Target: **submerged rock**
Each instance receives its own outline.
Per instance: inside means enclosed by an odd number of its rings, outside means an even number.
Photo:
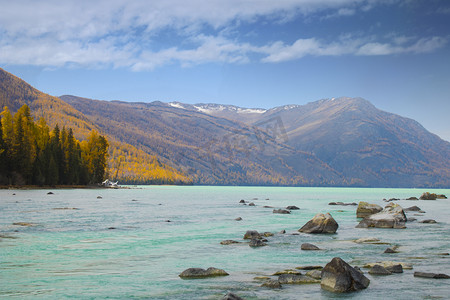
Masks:
[[[298,266],[300,267],[296,267],[296,269],[303,270],[321,270],[324,268],[321,266]]]
[[[356,212],[357,219],[358,218],[364,218],[371,215],[379,212],[383,210],[384,209],[380,206],[376,204],[371,204],[367,202],[362,201],[360,202],[359,203]]]
[[[230,292],[226,294],[222,299],[223,300],[242,300],[244,299],[238,296],[233,293]]]
[[[275,209],[274,208],[273,213],[278,214],[290,214],[290,211],[289,210],[281,209]]]
[[[303,284],[320,283],[320,280],[318,280],[308,276],[291,274],[283,274],[278,277],[278,281],[282,284]]]
[[[416,197],[410,197],[406,199],[404,200],[420,200]]]
[[[316,270],[311,270],[306,273],[306,276],[308,276],[312,278],[320,280],[321,278],[322,271],[320,270],[314,269]]]
[[[238,217],[234,220],[237,221],[242,221],[243,220],[242,217]]]
[[[184,278],[201,278],[210,277],[221,276],[225,276],[229,275],[228,273],[221,269],[211,267],[206,270],[201,268],[191,268],[184,270],[180,275],[179,273],[179,277]]]
[[[383,252],[386,253],[398,253],[398,251],[396,251],[397,247],[395,246],[393,247],[389,247]]]
[[[338,228],[338,224],[329,213],[326,214],[318,213],[309,221],[301,228],[297,231],[307,233],[319,234],[317,233],[335,233]]]
[[[438,222],[432,219],[427,219],[419,222],[420,223],[434,224]]]
[[[220,243],[220,244],[225,245],[236,244],[240,243],[240,242],[232,240],[225,240],[221,242]]]
[[[256,206],[255,203],[251,202],[250,204],[249,202],[249,206]]]
[[[356,240],[353,241],[356,243],[372,243],[379,242],[381,241],[377,238],[373,237],[363,237],[365,238],[360,238]]]
[[[413,269],[413,268],[412,264],[408,263],[391,261],[383,261],[381,262],[369,263],[364,265],[363,268],[371,268],[375,265],[380,265],[387,269],[391,268],[397,265],[401,265],[403,269]]]
[[[315,245],[308,243],[303,243],[301,246],[301,250],[321,250],[320,248]]]
[[[432,278],[437,279],[449,279],[450,277],[449,275],[441,273],[436,273],[418,272],[414,272],[414,277]]]
[[[350,203],[338,202],[331,202],[327,204],[329,205],[333,205],[348,206],[357,206],[358,204],[354,202]]]
[[[355,291],[367,288],[370,284],[370,280],[347,263],[339,257],[335,257],[326,265],[322,271],[321,284],[321,288],[333,292],[341,293]]]
[[[286,269],[288,270],[278,271],[271,276],[278,276],[284,274],[303,275],[300,273],[302,272],[296,271],[298,270]]]
[[[280,282],[277,280],[269,279],[271,280],[266,280],[261,286],[261,287],[274,288],[278,289],[282,287]]]
[[[405,224],[407,220],[406,216],[401,206],[397,204],[389,203],[381,212],[365,217],[355,228],[368,228],[372,227],[381,228],[393,228],[397,229],[406,228]]]
[[[260,247],[268,245],[262,240],[260,239],[252,239],[249,244],[250,247]]]

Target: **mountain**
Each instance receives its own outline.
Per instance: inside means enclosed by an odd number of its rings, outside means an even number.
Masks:
[[[313,154],[341,174],[350,182],[364,186],[437,186],[448,187],[450,175],[450,144],[424,129],[417,121],[379,110],[368,101],[361,98],[353,98],[343,97],[315,101],[302,106],[298,105],[288,105],[264,111],[259,109],[259,116],[253,115],[249,118],[245,118],[244,114],[234,109],[210,107],[209,113],[213,115],[224,115],[225,110],[228,118],[252,125],[264,124],[270,120],[277,119],[281,122],[288,138],[285,143],[293,148]]]
[[[125,142],[138,145],[143,151],[161,156],[166,163],[181,170],[199,184],[257,184],[327,186],[419,187],[450,187],[450,144],[427,131],[416,121],[380,110],[362,98],[336,98],[320,100],[303,105],[287,105],[270,109],[250,108],[216,104],[197,104],[193,105],[177,102],[132,103],[128,102],[91,100],[72,96],[61,96],[63,100],[70,104],[107,132]]]
[[[154,102],[150,103],[134,103],[115,101],[100,101],[71,96],[60,96],[63,100],[82,112],[104,131],[120,140],[140,147],[144,152],[158,155],[166,163],[180,170],[198,184],[257,185],[343,185],[343,178],[313,154],[297,150],[281,142],[264,130],[225,118],[213,116],[191,106],[175,103]]]
[[[63,126],[72,128],[77,139],[86,139],[92,129],[107,135],[107,139],[110,145],[109,150],[109,168],[108,172],[113,178],[120,177],[122,182],[135,183],[143,182],[162,183],[180,183],[189,184],[193,181],[174,168],[161,162],[157,156],[145,152],[133,145],[120,141],[113,136],[109,135],[97,124],[88,118],[81,112],[69,104],[56,97],[40,92],[24,81],[0,68],[0,108],[7,106],[13,114],[23,105],[27,104],[30,108],[35,119],[44,118],[51,129],[57,124],[62,128]]]
[[[185,183],[223,185],[347,186],[378,187],[450,187],[450,144],[426,130],[416,121],[380,110],[364,99],[344,97],[320,100],[303,105],[286,105],[270,109],[254,108],[243,108],[237,106],[205,103],[192,105],[178,102],[165,103],[161,102],[141,103],[95,100],[66,95],[58,98],[42,93],[15,76],[0,69],[0,106],[8,105],[13,113],[23,104],[29,105],[35,118],[43,117],[52,128],[56,124],[73,128],[78,140],[86,137],[90,130],[96,130],[107,137],[110,144],[109,173],[112,178],[131,183]]]

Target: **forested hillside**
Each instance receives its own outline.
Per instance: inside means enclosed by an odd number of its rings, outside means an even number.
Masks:
[[[25,103],[30,109],[32,119],[37,120],[44,119],[46,124],[51,128],[55,128],[57,124],[60,129],[64,128],[72,128],[73,136],[81,141],[87,140],[92,130],[94,130],[105,136],[109,143],[108,157],[106,174],[113,180],[119,180],[121,184],[129,183],[182,184],[189,184],[193,181],[176,169],[167,165],[154,153],[147,153],[136,147],[125,142],[121,142],[114,136],[107,134],[104,129],[95,124],[82,113],[57,97],[50,96],[35,89],[24,81],[0,68],[0,104],[2,110],[6,105],[12,114],[16,113]]]
[[[90,133],[87,139],[81,142],[74,138],[72,128],[63,127],[61,131],[58,125],[51,131],[42,117],[37,123],[32,118],[29,107],[25,103],[13,116],[7,107],[1,112],[0,133],[0,184],[5,185],[80,185],[93,184],[103,181],[107,167],[108,141],[94,130]]]

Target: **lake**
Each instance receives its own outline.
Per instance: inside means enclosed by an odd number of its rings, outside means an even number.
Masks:
[[[105,299],[221,299],[228,291],[247,299],[339,299],[343,298],[366,299],[447,299],[450,292],[450,280],[413,278],[414,271],[450,273],[450,256],[441,254],[450,252],[450,200],[420,201],[401,200],[396,202],[404,208],[416,205],[427,213],[408,212],[406,216],[417,218],[416,222],[408,222],[405,229],[357,229],[356,206],[329,206],[329,202],[354,202],[365,201],[385,206],[383,199],[417,197],[426,191],[450,195],[450,190],[424,189],[389,189],[266,187],[155,186],[140,186],[127,189],[64,189],[0,190],[0,297],[20,299]],[[372,276],[362,269],[371,282],[366,290],[343,295],[335,294],[322,290],[319,284],[297,285],[283,285],[282,289],[274,290],[261,287],[262,282],[254,277],[270,275],[278,271],[308,265],[325,265],[334,257],[340,257],[354,266],[362,266],[366,263],[388,260],[412,263],[414,269],[387,276]],[[328,235],[299,234],[298,230],[318,212],[329,212],[340,226],[336,234]],[[184,280],[178,276],[183,270],[193,267],[207,268],[213,266],[229,272],[229,276],[204,279]],[[242,239],[247,230],[275,233],[264,247],[252,248]],[[362,237],[375,237],[388,244],[357,244],[352,241]],[[289,214],[273,214],[272,209],[263,207],[285,208],[290,205],[298,206],[301,210],[294,210]],[[324,250],[316,251],[302,251],[299,246],[304,242],[312,243]],[[399,245],[399,253],[389,254],[382,253],[390,245]],[[220,242],[229,239],[245,243],[221,246]],[[426,225],[417,221],[434,218],[438,223]],[[240,204],[241,198],[256,205],[252,206]]]

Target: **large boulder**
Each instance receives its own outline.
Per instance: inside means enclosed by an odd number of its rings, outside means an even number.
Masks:
[[[315,234],[320,233],[335,233],[338,228],[338,224],[334,219],[329,213],[324,214],[320,213],[318,213],[309,221],[301,228],[297,231],[305,233],[311,233]]]
[[[367,228],[371,227],[382,228],[406,228],[405,224],[407,220],[406,216],[401,206],[397,204],[389,203],[381,212],[365,217],[355,228]]]
[[[368,216],[379,212],[383,210],[384,209],[380,206],[376,204],[369,204],[371,203],[360,201],[362,202],[359,202],[356,212],[357,218],[364,218]]]
[[[369,286],[370,280],[347,263],[339,257],[335,257],[326,265],[322,271],[321,278],[321,288],[332,292],[341,293],[355,291],[367,288]]]
[[[213,268],[215,267],[211,267],[206,270],[201,268],[191,268],[184,270],[180,275],[179,273],[179,277],[184,278],[203,278],[208,277],[225,276],[229,275],[228,273],[221,269]]]

